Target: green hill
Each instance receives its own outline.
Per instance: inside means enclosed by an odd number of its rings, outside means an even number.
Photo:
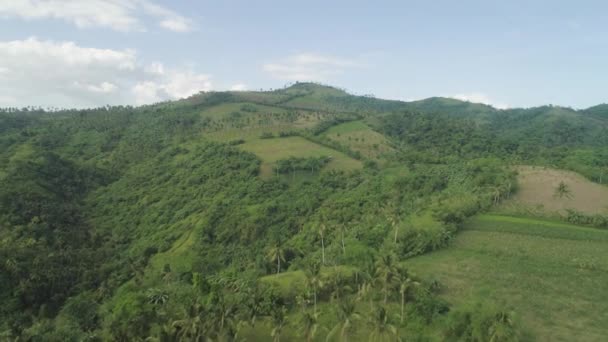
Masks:
[[[608,124],[600,107],[581,111],[557,107],[502,110],[447,98],[434,98],[410,103],[352,95],[341,89],[312,83],[297,83],[289,87],[265,92],[206,92],[177,101],[136,107],[121,106],[82,110],[47,111],[32,108],[0,110],[0,300],[0,340],[80,341],[185,340],[266,340],[279,335],[291,340],[395,340],[548,340],[582,335],[591,340],[606,333],[600,324],[589,323],[599,313],[587,304],[602,299],[590,284],[601,279],[602,228],[608,226],[606,216],[572,213],[552,218],[596,228],[582,228],[555,222],[545,224],[525,219],[503,227],[509,219],[475,215],[483,214],[517,193],[518,181],[512,165],[539,165],[579,172],[591,182],[606,183],[608,168]],[[534,278],[546,285],[549,293],[565,297],[566,287],[574,286],[576,271],[590,276],[571,296],[551,303],[531,285]],[[507,281],[519,284],[506,294],[497,290],[496,296],[484,301],[484,293],[456,289],[481,284],[480,292],[504,287]],[[498,261],[510,272],[507,280],[492,268],[493,280],[484,271]],[[578,304],[574,319],[567,321],[564,306]],[[546,320],[530,318],[530,312],[552,311]],[[456,273],[461,256],[471,274]],[[567,253],[557,256],[548,246],[554,242]],[[562,266],[568,270],[561,279],[556,270]],[[539,299],[528,303],[520,299],[537,295]],[[588,324],[589,330],[581,333],[580,326]]]

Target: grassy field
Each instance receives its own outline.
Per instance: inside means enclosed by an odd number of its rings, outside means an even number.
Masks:
[[[287,137],[285,138],[261,139],[250,140],[239,146],[245,150],[254,153],[262,160],[261,175],[265,177],[272,176],[273,172],[273,166],[277,160],[285,159],[291,156],[302,158],[325,156],[332,157],[332,159],[323,170],[352,170],[362,167],[362,163],[340,152],[317,144],[309,141],[301,137]]]
[[[215,119],[227,117],[232,113],[239,112],[245,114],[250,114],[242,109],[244,108],[249,108],[257,111],[253,113],[275,114],[278,113],[284,113],[286,109],[270,106],[257,104],[253,104],[244,102],[238,102],[236,103],[225,103],[211,107],[206,109],[201,112],[201,116],[215,118]]]
[[[387,139],[382,135],[376,132],[363,122],[364,121],[353,121],[334,126],[322,134],[325,136],[348,146],[353,150],[359,152],[364,156],[370,158],[377,158],[382,154],[391,151],[392,149],[389,145]]]
[[[513,210],[517,208],[529,208],[539,212],[554,213],[564,213],[565,209],[575,209],[582,212],[591,214],[602,213],[608,213],[608,187],[590,181],[578,174],[570,171],[559,170],[542,167],[521,166],[517,169],[519,173],[518,179],[519,191],[509,200],[504,202],[500,209],[505,210]],[[571,198],[565,197],[560,198],[555,196],[555,188],[563,181],[571,191]]]
[[[528,340],[553,341],[603,341],[608,335],[608,291],[604,291],[608,278],[608,231],[581,227],[547,221],[491,215],[482,215],[467,222],[465,230],[458,234],[449,248],[411,259],[406,262],[408,267],[420,276],[437,279],[443,286],[442,296],[456,306],[473,301],[491,301],[515,310],[522,324],[529,334]]]

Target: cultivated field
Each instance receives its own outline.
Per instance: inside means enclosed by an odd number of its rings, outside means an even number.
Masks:
[[[582,212],[591,214],[602,213],[608,213],[608,187],[590,181],[575,172],[530,166],[521,166],[517,168],[519,173],[518,180],[519,190],[513,197],[502,205],[502,209],[522,207],[527,207],[537,211],[549,213],[564,213],[566,209],[575,209]],[[555,190],[561,182],[564,182],[570,190],[570,196],[555,196]]]
[[[370,158],[377,158],[382,154],[393,150],[389,145],[386,137],[374,131],[362,121],[353,121],[330,127],[323,135],[342,144],[349,146],[351,150],[360,152],[364,156]]]
[[[554,341],[604,341],[608,333],[608,293],[605,289],[608,279],[608,231],[553,222],[492,215],[482,215],[468,222],[465,229],[458,234],[449,248],[411,259],[406,262],[408,267],[419,275],[439,280],[443,287],[442,296],[457,307],[466,303],[492,301],[515,311],[526,331],[525,340]]]
[[[251,140],[238,146],[245,150],[254,153],[262,160],[261,175],[267,177],[272,175],[275,162],[279,160],[288,158],[291,156],[302,158],[325,156],[333,158],[324,168],[324,170],[351,170],[363,167],[361,162],[348,156],[343,153],[312,142],[300,137],[287,137],[285,138],[261,139]]]

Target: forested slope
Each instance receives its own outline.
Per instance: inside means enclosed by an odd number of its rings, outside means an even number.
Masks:
[[[437,295],[441,285],[431,279],[420,278],[403,268],[400,261],[448,246],[467,217],[488,209],[517,190],[513,163],[553,165],[577,171],[598,182],[608,167],[608,121],[597,108],[591,112],[551,107],[505,110],[440,98],[411,103],[354,96],[336,88],[305,83],[269,92],[206,92],[183,100],[139,107],[117,107],[49,112],[35,108],[7,109],[0,112],[0,257],[0,338],[53,341],[158,339],[162,341],[214,339],[271,339],[291,331],[291,338],[312,339],[313,327],[321,327],[315,339],[354,337],[358,339],[412,336],[443,340],[452,307]],[[520,336],[517,324],[493,319],[511,308],[497,302],[498,311],[476,316],[470,326],[488,325],[505,332],[503,339]],[[288,279],[295,275],[307,279],[298,290],[289,290]],[[367,323],[356,326],[346,322],[354,319]],[[477,338],[489,338],[487,329]]]

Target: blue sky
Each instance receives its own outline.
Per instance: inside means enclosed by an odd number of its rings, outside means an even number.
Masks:
[[[316,81],[345,88],[355,94],[371,94],[385,98],[408,100],[437,96],[445,96],[492,104],[501,108],[552,104],[582,108],[608,101],[608,4],[601,1],[400,1],[171,1],[149,0],[0,0],[0,106],[36,105],[66,107],[86,107],[110,104],[140,104],[183,97],[204,90],[277,88],[294,81]]]

